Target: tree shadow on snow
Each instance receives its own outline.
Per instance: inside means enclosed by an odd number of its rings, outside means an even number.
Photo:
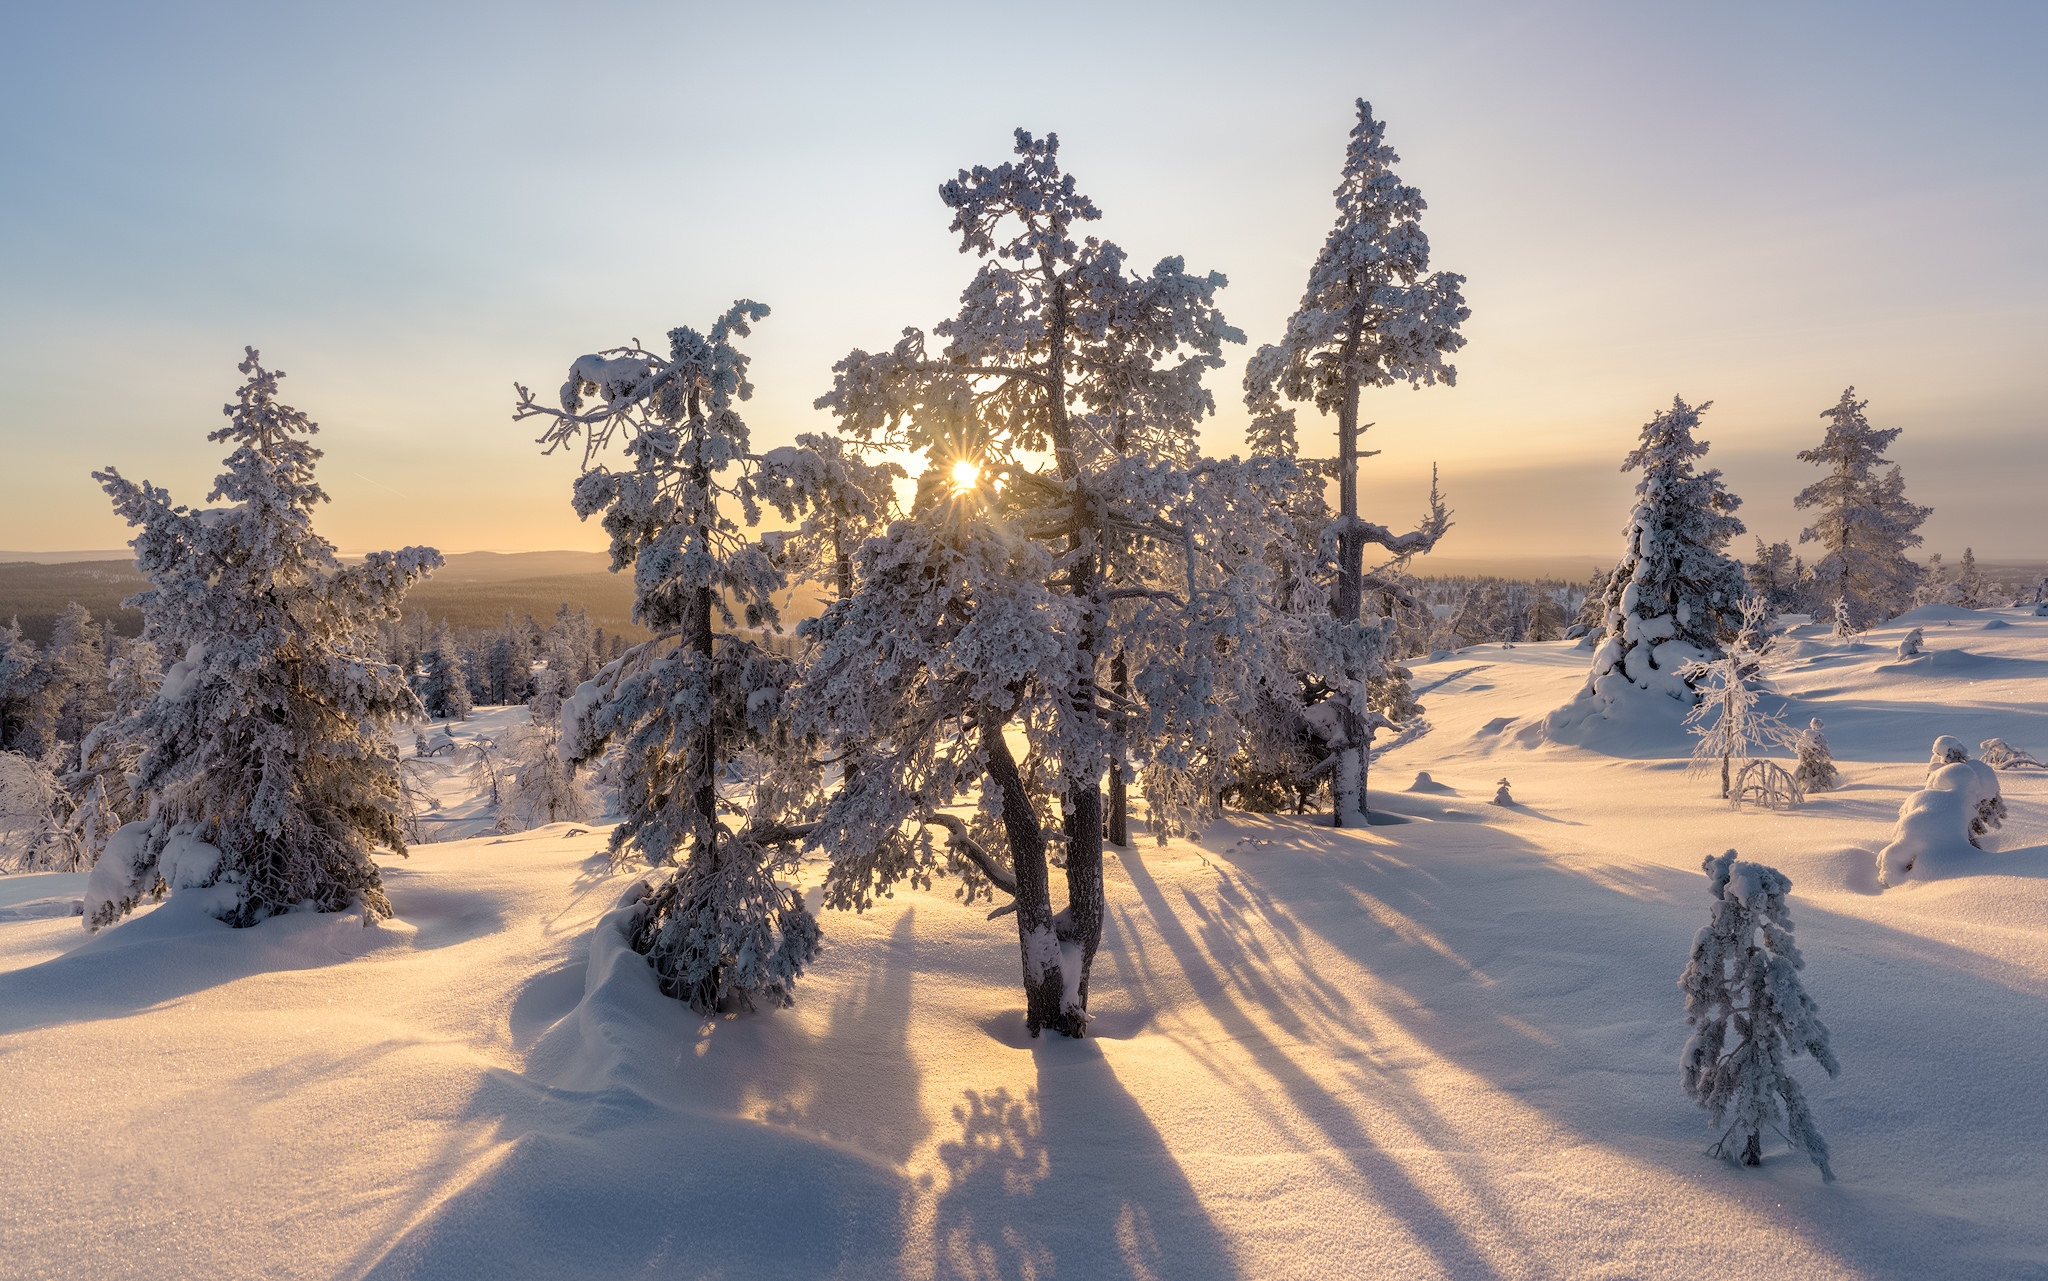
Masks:
[[[1228,1249],[1156,1128],[1120,1082],[1095,1041],[1042,1041],[1033,1046],[1038,1085],[1017,1099],[1005,1087],[988,1092],[969,1090],[952,1113],[961,1133],[938,1148],[946,1182],[936,1210],[932,1244],[935,1276],[988,1281],[1063,1276],[1197,1279],[1240,1275]]]
[[[398,1238],[369,1248],[351,1271],[372,1277],[451,1278],[478,1276],[621,1277],[895,1275],[902,1249],[905,1186],[900,1167],[930,1134],[908,1050],[915,912],[905,912],[890,937],[866,942],[864,978],[835,995],[820,1033],[809,1032],[789,1013],[704,1021],[654,990],[650,974],[635,1022],[608,1027],[622,1058],[598,1089],[564,1089],[543,1084],[585,1049],[576,1018],[588,962],[584,955],[528,980],[510,1004],[514,1041],[532,1047],[527,1075],[492,1070],[461,1119],[491,1132],[487,1156],[451,1151],[438,1179],[422,1182]]]
[[[1833,1146],[1838,1184],[1825,1186],[1807,1163],[1778,1149],[1757,1172],[1707,1159],[1708,1121],[1679,1091],[1678,1054],[1687,1034],[1676,980],[1709,906],[1704,875],[1656,865],[1580,871],[1502,829],[1427,824],[1404,829],[1393,848],[1302,825],[1291,848],[1272,848],[1219,881],[1214,903],[1174,905],[1137,860],[1125,860],[1140,898],[1209,1011],[1239,1039],[1261,1035],[1244,1010],[1257,1007],[1324,1059],[1340,1061],[1355,1090],[1434,1143],[1456,1144],[1456,1124],[1373,1060],[1373,1025],[1387,1026],[1529,1107],[1564,1132],[1549,1143],[1610,1148],[1745,1205],[1753,1213],[1814,1239],[1870,1276],[2009,1274],[2019,1259],[2048,1263],[2047,1205],[2033,1141],[2048,1130],[2048,1100],[2028,1084],[2048,1045],[2048,990],[1987,955],[1818,907],[1793,893],[1807,984],[1830,1028],[1845,1074],[1831,1082],[1803,1058],[1794,1067]],[[1451,1222],[1361,1130],[1347,1106],[1278,1047],[1261,1055],[1262,1089],[1281,1089],[1352,1161],[1378,1198],[1435,1250],[1438,1265],[1455,1276],[1490,1274],[1468,1243],[1477,1234],[1513,1240],[1502,1192],[1467,1176],[1462,1189],[1479,1212]],[[1317,946],[1333,947],[1370,974],[1384,992],[1343,994],[1321,979],[1287,985],[1269,977],[1279,959],[1313,977]],[[1945,1152],[1949,1186],[1917,1196],[1928,1152]],[[2031,848],[2006,871],[2035,876],[2042,861]],[[2013,1201],[2026,1202],[1988,1220],[1979,1206]],[[1271,939],[1297,950],[1285,959],[1261,954]],[[1889,972],[1912,978],[1873,986],[1867,979]]]

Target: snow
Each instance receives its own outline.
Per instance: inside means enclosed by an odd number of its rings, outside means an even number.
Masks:
[[[1374,760],[1372,804],[1399,824],[1335,830],[1285,816],[1230,815],[1201,839],[1107,851],[1107,917],[1085,1042],[1024,1036],[1015,925],[950,895],[902,888],[864,915],[822,911],[826,945],[786,1011],[706,1022],[662,995],[621,934],[639,873],[609,870],[605,828],[564,825],[422,846],[380,860],[395,919],[293,912],[235,932],[178,897],[91,937],[69,913],[83,875],[0,877],[0,1167],[18,1173],[0,1207],[5,1276],[430,1277],[806,1276],[2005,1277],[2048,1271],[2048,1096],[2037,1088],[2048,1028],[2048,776],[2001,772],[2008,818],[1941,878],[1881,887],[1875,861],[1938,736],[2048,748],[2048,620],[2004,610],[1890,623],[1848,641],[1797,628],[1760,704],[1796,723],[1823,715],[1844,785],[1784,812],[1729,808],[1714,781],[1686,775],[1682,705],[1561,743],[1544,724],[1583,684],[1590,654],[1571,642],[1471,647],[1414,669],[1433,728]],[[1834,1081],[1804,1057],[1789,1064],[1830,1147],[1835,1184],[1768,1132],[1760,1170],[1710,1160],[1711,1126],[1681,1091],[1682,967],[1707,905],[1700,859],[1729,848],[1788,875],[1806,985],[1843,1069]],[[434,758],[444,812],[474,807],[464,771]],[[1898,664],[1896,642],[1918,624],[1931,657]],[[451,727],[460,740],[492,728],[484,713]],[[1487,804],[1504,773],[1518,803]]]

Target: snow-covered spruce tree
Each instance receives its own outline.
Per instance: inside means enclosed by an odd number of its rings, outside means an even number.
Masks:
[[[1825,553],[1814,565],[1815,584],[1822,606],[1838,613],[1838,633],[1858,632],[1911,608],[1921,570],[1905,553],[1923,541],[1917,530],[1933,510],[1906,501],[1901,470],[1881,455],[1903,429],[1873,429],[1863,412],[1869,402],[1856,400],[1851,386],[1836,405],[1819,415],[1829,422],[1820,446],[1798,453],[1798,459],[1828,469],[1828,474],[1796,495],[1795,509],[1819,511],[1814,524],[1801,532],[1801,542],[1819,542]]]
[[[399,765],[384,732],[391,722],[418,716],[419,704],[400,672],[378,659],[377,625],[398,614],[403,593],[442,561],[430,547],[375,553],[346,568],[312,526],[312,511],[328,497],[314,479],[316,424],[276,398],[280,374],[263,368],[253,347],[238,367],[248,379],[225,411],[231,422],[207,438],[235,446],[207,501],[227,505],[195,509],[173,504],[166,490],[125,480],[113,467],[93,474],[137,533],[130,546],[151,586],[132,601],[144,611],[146,635],[184,650],[146,707],[121,724],[120,733],[143,745],[132,783],[148,804],[148,818],[123,826],[95,867],[86,902],[86,925],[94,930],[124,916],[163,877],[172,890],[211,885],[221,918],[242,927],[302,905],[330,913],[360,905],[367,918],[391,913],[371,849],[404,850]],[[160,869],[159,858],[175,845],[176,868]]]
[[[1803,1093],[1789,1072],[1787,1060],[1803,1052],[1814,1058],[1832,1078],[1840,1073],[1826,1029],[1798,976],[1805,963],[1796,945],[1788,900],[1792,882],[1776,869],[1739,861],[1733,850],[1703,860],[1713,900],[1709,924],[1698,932],[1679,985],[1685,994],[1687,1023],[1694,1029],[1681,1055],[1684,1090],[1722,1130],[1710,1154],[1752,1166],[1760,1165],[1762,1128],[1779,1128],[1795,1151],[1805,1153],[1831,1182],[1828,1147],[1815,1126]]]
[[[1625,530],[1625,547],[1604,592],[1603,640],[1579,699],[1591,701],[1591,710],[1608,711],[1632,690],[1655,691],[1691,703],[1687,665],[1718,657],[1722,641],[1734,633],[1747,584],[1743,566],[1723,553],[1729,539],[1744,532],[1743,523],[1732,514],[1742,501],[1725,489],[1719,469],[1695,471],[1694,461],[1709,452],[1692,434],[1709,403],[1695,409],[1676,396],[1673,405],[1643,426],[1640,445],[1625,458],[1622,471],[1641,470],[1635,505]]]
[[[542,404],[520,386],[514,419],[543,418],[547,451],[580,442],[584,466],[573,493],[579,516],[599,515],[611,541],[612,570],[634,573],[634,620],[656,633],[581,685],[562,711],[561,759],[570,764],[589,760],[618,744],[621,821],[610,838],[615,859],[632,851],[672,873],[651,891],[632,928],[631,943],[651,964],[662,990],[703,1014],[791,1004],[793,986],[818,949],[819,929],[798,892],[777,878],[793,866],[803,827],[789,824],[805,788],[780,776],[754,780],[751,802],[736,832],[723,819],[735,807],[718,793],[723,768],[754,747],[796,770],[806,757],[780,728],[781,701],[794,672],[789,662],[732,633],[737,603],[749,628],[776,623],[772,595],[786,580],[767,548],[743,536],[726,505],[754,525],[766,500],[790,521],[808,504],[791,467],[755,455],[737,404],[751,397],[747,358],[735,345],[769,309],[740,300],[705,331],[673,328],[665,357],[632,344],[575,359],[556,407]],[[629,465],[618,472],[598,460],[615,441]]]
[[[112,712],[112,696],[109,684],[105,629],[95,623],[90,612],[73,601],[58,619],[47,651],[57,693],[56,739],[65,746],[59,772],[73,771],[79,766],[78,745]]]
[[[128,783],[144,747],[125,729],[154,696],[163,675],[156,645],[145,638],[121,640],[109,637],[115,651],[109,668],[107,684],[111,710],[107,718],[87,733],[78,748],[78,769],[61,780],[77,807],[69,826],[79,835],[87,863],[96,860],[107,839],[122,823],[145,817],[147,804],[133,792]]]
[[[1429,270],[1429,242],[1418,221],[1427,206],[1419,190],[1402,184],[1393,170],[1400,157],[1385,141],[1385,125],[1360,98],[1335,199],[1339,216],[1311,270],[1307,288],[1279,343],[1261,347],[1248,363],[1243,384],[1256,438],[1294,437],[1293,414],[1281,401],[1313,401],[1320,412],[1337,417],[1339,512],[1323,533],[1336,569],[1330,604],[1343,666],[1330,674],[1341,688],[1347,730],[1335,764],[1335,823],[1341,827],[1362,822],[1369,743],[1367,680],[1386,639],[1383,631],[1360,620],[1364,589],[1363,549],[1370,541],[1401,557],[1431,549],[1449,525],[1440,503],[1420,530],[1401,535],[1361,519],[1358,492],[1360,390],[1406,382],[1412,387],[1455,382],[1456,368],[1445,360],[1466,343],[1459,328],[1470,313],[1460,292],[1463,276]]]
[[[1995,585],[1989,581],[1978,565],[1972,548],[1966,546],[1962,559],[1959,563],[1956,581],[1957,596],[1956,603],[1966,609],[1981,609],[1990,606],[1997,592]]]
[[[1741,602],[1740,626],[1716,659],[1694,661],[1679,672],[1700,699],[1684,718],[1687,729],[1698,738],[1691,767],[1699,771],[1719,762],[1722,799],[1739,799],[1731,794],[1731,764],[1751,761],[1754,750],[1790,745],[1796,737],[1777,715],[1757,711],[1759,692],[1748,683],[1760,673],[1771,643],[1764,630],[1769,606],[1759,596],[1747,596]]]
[[[53,669],[34,640],[23,633],[18,618],[0,630],[0,750],[16,751],[39,758],[53,746],[59,697],[53,686]]]
[[[1840,773],[1833,760],[1830,746],[1824,732],[1824,723],[1820,717],[1812,717],[1808,728],[1799,732],[1794,743],[1798,764],[1794,774],[1804,794],[1832,790],[1840,785]]]
[[[1149,274],[1128,273],[1119,247],[1075,232],[1100,214],[1057,164],[1057,139],[1016,131],[1015,161],[963,171],[939,190],[964,248],[983,260],[955,315],[934,330],[948,345],[934,357],[915,328],[885,353],[852,352],[835,367],[834,389],[820,400],[858,443],[920,452],[928,462],[911,515],[859,551],[854,593],[803,626],[815,646],[796,703],[795,729],[823,740],[842,777],[810,841],[833,856],[826,903],[858,910],[902,881],[921,886],[946,871],[963,875],[969,896],[1001,889],[1015,902],[1029,1030],[1084,1034],[1090,969],[1103,927],[1104,778],[1124,747],[1169,767],[1225,756],[1217,709],[1239,687],[1269,579],[1263,516],[1291,463],[1191,461],[1169,447],[1135,447],[1131,433],[1170,430],[1208,408],[1198,382],[1234,334],[1213,304],[1223,277],[1190,275],[1179,258],[1163,258]],[[1049,867],[1063,853],[1068,903],[1054,913]],[[1120,697],[1101,669],[1123,655],[1131,693]],[[979,793],[971,820],[945,810]]]
[[[430,646],[421,656],[421,673],[419,679],[419,695],[427,715],[435,719],[466,720],[473,707],[467,678],[459,652],[444,623],[436,630]]]

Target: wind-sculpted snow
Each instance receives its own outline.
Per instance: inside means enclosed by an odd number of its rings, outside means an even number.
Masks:
[[[658,974],[627,942],[642,874],[611,871],[605,826],[491,834],[452,765],[432,776],[452,829],[483,834],[380,861],[395,919],[294,911],[236,931],[176,895],[92,936],[69,911],[86,887],[76,873],[0,877],[0,1168],[25,1172],[0,1205],[8,1277],[959,1277],[2013,1277],[2048,1271],[2048,1100],[2036,1086],[2048,992],[2048,775],[2000,772],[2006,815],[1994,845],[1937,879],[1883,888],[1874,867],[1905,798],[1923,789],[1936,736],[2048,750],[2048,697],[2026,680],[1882,676],[1903,626],[1845,641],[1801,630],[1765,706],[1800,726],[1820,714],[1844,784],[1785,812],[1731,811],[1711,782],[1687,775],[1681,704],[1667,699],[1664,731],[1584,747],[1524,733],[1583,684],[1586,654],[1569,643],[1479,647],[1415,667],[1435,730],[1389,753],[1381,802],[1406,822],[1340,831],[1288,818],[1229,815],[1199,842],[1139,840],[1105,857],[1103,943],[1092,968],[1087,1041],[1026,1036],[1012,922],[902,881],[860,914],[823,909],[819,861],[799,870],[826,937],[793,1010],[705,1020],[661,993]],[[1722,1164],[1676,1069],[1689,1035],[1672,981],[1705,914],[1700,859],[1733,847],[1789,878],[1804,989],[1823,1012],[1840,1079],[1801,1057],[1788,1062],[1828,1148],[1833,1185],[1767,1127],[1757,1169]],[[1961,643],[2008,660],[2048,658],[2048,619],[2001,609],[2007,628],[1925,625],[1931,652]],[[499,731],[509,708],[454,726],[460,742]],[[1487,804],[1507,775],[1515,804]]]

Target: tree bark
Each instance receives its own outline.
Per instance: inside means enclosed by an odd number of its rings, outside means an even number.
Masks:
[[[1362,559],[1364,539],[1358,520],[1358,412],[1361,386],[1353,366],[1366,324],[1362,306],[1350,323],[1339,359],[1345,381],[1338,407],[1338,469],[1340,520],[1336,590],[1332,598],[1333,614],[1341,624],[1358,622],[1362,603]],[[1340,752],[1332,784],[1333,826],[1344,827],[1362,823],[1366,810],[1366,773],[1369,748],[1363,721],[1365,672],[1347,669],[1345,677],[1355,687],[1349,693],[1349,745]]]
[[[1109,812],[1107,830],[1107,841],[1120,847],[1128,845],[1128,790],[1120,761],[1112,761],[1109,773]],[[1121,648],[1112,659],[1111,676],[1115,692],[1126,699],[1129,695],[1129,684],[1127,660]],[[1116,717],[1120,741],[1127,728],[1127,717],[1120,711]]]
[[[1010,848],[1012,870],[1016,883],[1015,902],[1025,996],[1027,1029],[1034,1038],[1045,1028],[1076,1037],[1082,1035],[1078,1017],[1070,1018],[1064,1009],[1065,978],[1058,943],[1057,928],[1050,904],[1049,874],[1043,833],[1013,756],[1003,736],[1003,717],[985,707],[977,713],[977,723],[988,760],[989,771],[1001,794],[1003,823]]]

